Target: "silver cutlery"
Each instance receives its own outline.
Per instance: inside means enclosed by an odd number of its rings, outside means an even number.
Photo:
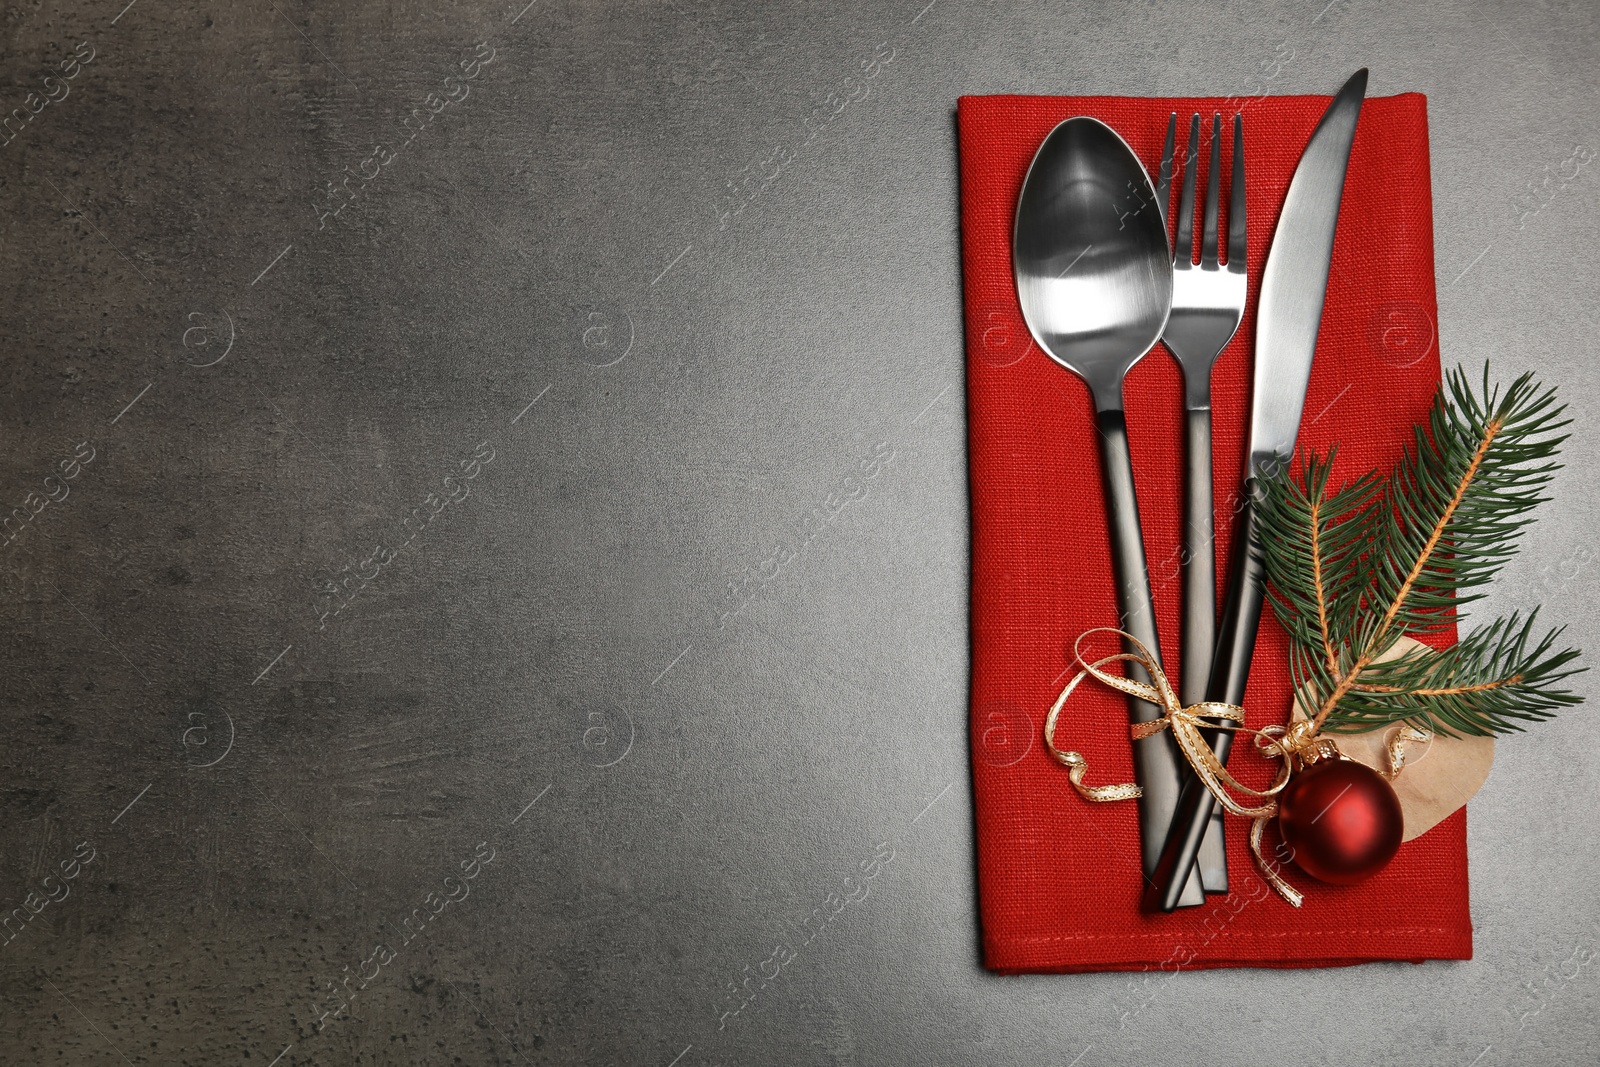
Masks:
[[[1235,113],[1229,213],[1224,265],[1219,244],[1219,210],[1221,185],[1221,115],[1214,112],[1198,265],[1194,263],[1194,216],[1202,115],[1195,113],[1191,119],[1174,240],[1172,309],[1161,339],[1182,366],[1185,385],[1186,468],[1184,541],[1182,554],[1183,618],[1179,696],[1185,707],[1204,700],[1213,656],[1216,621],[1216,589],[1212,463],[1211,377],[1215,361],[1237,331],[1245,310],[1247,283],[1245,180],[1241,115]],[[1214,808],[1212,825],[1203,839],[1198,858],[1200,880],[1207,893],[1226,893],[1228,886],[1221,808]],[[1177,114],[1170,116],[1156,198],[1165,211],[1169,203],[1168,186],[1172,178]]]
[[[1171,255],[1161,211],[1141,210],[1155,199],[1148,175],[1134,153],[1114,130],[1094,118],[1075,117],[1058,124],[1040,145],[1024,181],[1014,223],[1013,262],[1020,307],[1034,339],[1052,359],[1084,380],[1092,395],[1099,438],[1121,626],[1159,656],[1155,614],[1140,527],[1123,404],[1123,377],[1153,346],[1166,326],[1174,287]],[[1143,789],[1139,810],[1143,872],[1150,876],[1170,825],[1181,786],[1179,755],[1168,731],[1133,742],[1136,779]],[[1185,876],[1173,904],[1202,904],[1205,898],[1197,877]],[[1160,709],[1144,701],[1129,700],[1130,718],[1137,723],[1160,718]],[[1143,670],[1130,663],[1130,676],[1149,682]]]
[[[1345,83],[1322,116],[1301,157],[1283,204],[1263,275],[1257,318],[1250,435],[1243,510],[1237,528],[1233,566],[1206,695],[1209,700],[1238,704],[1242,701],[1262,606],[1264,577],[1259,550],[1258,514],[1262,481],[1292,459],[1320,326],[1341,197],[1368,74],[1363,68]],[[1188,779],[1152,881],[1155,887],[1146,902],[1167,912],[1185,903],[1198,849],[1210,822],[1214,799],[1196,777]],[[1219,759],[1227,759],[1232,733],[1220,731],[1212,745]]]

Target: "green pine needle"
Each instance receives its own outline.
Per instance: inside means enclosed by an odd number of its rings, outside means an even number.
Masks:
[[[1306,691],[1316,725],[1331,732],[1364,732],[1405,722],[1446,736],[1491,735],[1519,729],[1581,699],[1561,684],[1584,668],[1574,665],[1578,650],[1555,647],[1560,628],[1535,636],[1536,614],[1497,619],[1441,651],[1418,652],[1377,664],[1403,634],[1434,634],[1451,622],[1453,608],[1477,599],[1507,561],[1560,465],[1554,460],[1566,435],[1553,435],[1568,424],[1553,394],[1525,374],[1504,390],[1490,386],[1487,366],[1478,392],[1459,367],[1446,375],[1425,424],[1417,426],[1415,443],[1387,476],[1371,473],[1329,493],[1334,456],[1306,453],[1298,479],[1283,471],[1265,480],[1262,547],[1274,612],[1291,635],[1291,668],[1296,683]]]

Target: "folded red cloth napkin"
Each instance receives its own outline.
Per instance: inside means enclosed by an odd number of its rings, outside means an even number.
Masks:
[[[959,119],[973,541],[971,728],[985,963],[1000,972],[1134,970],[1147,967],[1326,966],[1377,960],[1462,959],[1471,956],[1464,810],[1407,845],[1384,871],[1357,887],[1334,887],[1287,868],[1307,899],[1298,911],[1267,890],[1248,850],[1246,820],[1229,818],[1227,842],[1233,893],[1169,915],[1143,914],[1135,802],[1091,804],[1079,797],[1041,743],[1042,718],[1071,674],[1073,641],[1083,630],[1118,623],[1091,403],[1085,386],[1033,344],[1018,307],[1011,262],[1013,214],[1025,172],[1044,135],[1067,116],[1094,115],[1117,130],[1155,175],[1169,114],[1232,112],[1240,103],[1214,99],[1046,98],[1003,96],[961,98]],[[1343,477],[1390,464],[1409,440],[1439,381],[1426,103],[1420,94],[1366,100],[1360,117],[1340,214],[1326,305],[1298,443],[1321,450],[1337,440]],[[1271,236],[1297,161],[1329,97],[1252,99],[1245,110],[1250,300],[1242,327],[1217,364],[1213,381],[1219,581],[1226,576],[1233,507],[1243,470],[1257,297]],[[1159,344],[1127,378],[1127,417],[1165,665],[1175,685],[1180,674],[1181,378],[1175,361]],[[1133,780],[1126,705],[1123,696],[1092,682],[1078,688],[1063,716],[1057,743],[1086,755],[1092,785]],[[1250,727],[1285,721],[1292,698],[1286,635],[1266,611],[1245,699]],[[1267,784],[1272,767],[1243,744],[1229,764],[1247,782]],[[1223,159],[1231,158],[1232,124],[1224,121]],[[1121,651],[1112,640],[1101,640],[1092,651]]]

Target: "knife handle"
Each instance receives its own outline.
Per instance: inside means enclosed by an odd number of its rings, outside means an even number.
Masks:
[[[1113,568],[1118,594],[1121,628],[1145,644],[1159,664],[1159,641],[1139,517],[1124,413],[1121,409],[1097,410],[1095,423],[1099,432]],[[1181,760],[1169,731],[1132,742],[1136,778],[1144,793],[1138,802],[1141,840],[1141,867],[1147,878],[1153,871],[1177,804],[1182,781]],[[1204,903],[1204,894],[1197,877],[1185,878],[1174,895],[1174,907]],[[1163,714],[1155,704],[1129,697],[1129,718],[1136,723],[1153,721]],[[1128,663],[1128,676],[1149,685],[1150,677],[1137,663]]]
[[[1242,703],[1263,603],[1265,570],[1261,552],[1259,515],[1263,491],[1254,477],[1245,480],[1245,505],[1236,537],[1232,573],[1207,690],[1207,699],[1237,705]],[[1184,784],[1168,834],[1151,877],[1152,885],[1145,901],[1148,907],[1169,912],[1180,906],[1203,838],[1211,821],[1215,800],[1198,778],[1191,775]],[[1231,731],[1206,732],[1219,761],[1226,762],[1232,743]]]

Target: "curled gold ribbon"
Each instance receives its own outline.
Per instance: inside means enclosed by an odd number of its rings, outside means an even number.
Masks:
[[[1409,763],[1419,762],[1430,752],[1435,735],[1430,731],[1423,730],[1408,724],[1403,724],[1393,730],[1385,746],[1387,765],[1385,777],[1393,781]],[[1425,742],[1427,745],[1421,757],[1411,762],[1404,746],[1409,742]]]
[[[1249,846],[1265,879],[1292,906],[1299,907],[1304,896],[1280,876],[1278,864],[1264,856],[1261,845],[1265,824],[1278,814],[1276,795],[1288,784],[1296,759],[1336,752],[1331,741],[1317,736],[1313,724],[1303,721],[1251,731],[1244,727],[1244,708],[1219,702],[1202,702],[1183,707],[1149,648],[1132,635],[1114,628],[1100,627],[1083,632],[1074,644],[1074,657],[1082,668],[1058,696],[1044,723],[1044,741],[1052,756],[1068,768],[1070,782],[1084,799],[1095,802],[1140,798],[1143,789],[1134,783],[1100,786],[1086,785],[1087,761],[1079,752],[1059,750],[1054,740],[1060,713],[1079,684],[1088,677],[1161,708],[1164,714],[1155,720],[1131,725],[1130,737],[1137,741],[1169,729],[1184,757],[1210,793],[1228,813],[1253,819]],[[1283,761],[1274,783],[1264,791],[1251,788],[1235,779],[1217,757],[1201,731],[1218,729],[1251,734],[1258,753]],[[1091,662],[1083,658],[1080,646],[1085,637],[1104,631],[1125,639],[1138,651],[1115,654]],[[1148,684],[1101,669],[1118,661],[1140,663],[1152,679]],[[1230,789],[1265,801],[1254,805],[1235,800]]]

